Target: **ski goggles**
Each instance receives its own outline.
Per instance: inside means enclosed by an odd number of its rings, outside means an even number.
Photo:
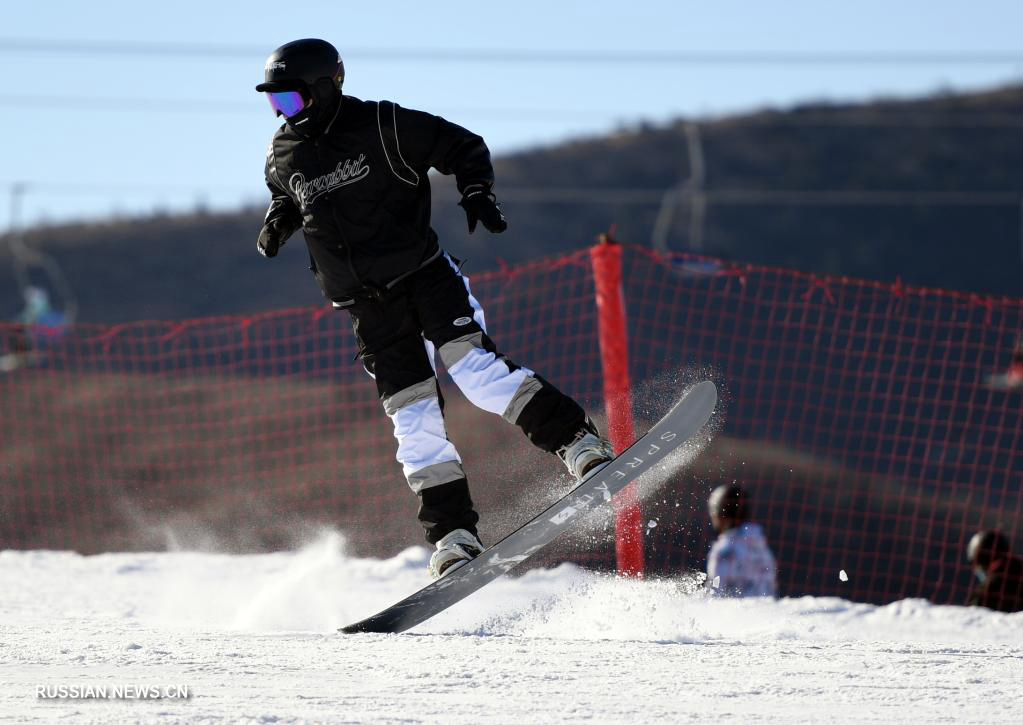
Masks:
[[[277,115],[282,115],[286,118],[290,118],[304,109],[308,104],[307,99],[298,91],[290,90],[288,91],[281,91],[265,92],[268,98],[271,106]]]

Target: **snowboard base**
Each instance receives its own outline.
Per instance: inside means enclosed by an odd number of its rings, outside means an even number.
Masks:
[[[705,381],[692,386],[666,415],[643,436],[598,472],[584,481],[558,501],[514,532],[487,549],[478,557],[379,613],[340,629],[344,633],[398,633],[424,622],[521,564],[580,521],[591,511],[610,502],[613,496],[638,477],[662,463],[667,456],[698,433],[710,419],[717,401],[717,392],[713,382]]]

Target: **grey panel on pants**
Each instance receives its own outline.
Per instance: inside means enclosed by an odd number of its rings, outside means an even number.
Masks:
[[[507,408],[502,415],[504,419],[514,424],[525,407],[536,393],[542,389],[542,383],[535,377],[529,374],[520,385],[509,403]]]
[[[383,405],[387,414],[392,417],[400,410],[419,401],[437,397],[436,379],[432,377],[402,390],[384,399]]]
[[[474,332],[450,341],[442,345],[438,351],[440,357],[445,367],[449,369],[474,349],[483,349],[482,332]]]
[[[460,461],[446,461],[428,466],[413,473],[408,476],[408,484],[413,491],[418,493],[425,489],[441,485],[465,478],[465,473]]]

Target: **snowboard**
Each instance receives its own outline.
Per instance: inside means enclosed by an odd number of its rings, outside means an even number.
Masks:
[[[514,532],[484,551],[478,557],[379,613],[340,629],[344,633],[398,633],[420,624],[468,596],[525,561],[583,519],[591,511],[610,502],[613,496],[642,474],[656,467],[671,453],[701,430],[711,417],[717,400],[716,386],[705,380],[690,388],[668,413],[643,436],[598,472],[588,477],[565,496]]]

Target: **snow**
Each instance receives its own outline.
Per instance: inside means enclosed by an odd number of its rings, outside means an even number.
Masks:
[[[426,582],[427,550],[417,546],[385,561],[346,556],[343,537],[327,533],[298,552],[243,556],[184,552],[81,556],[70,552],[0,551],[0,719],[18,722],[58,719],[99,722],[158,720],[281,722],[314,721],[517,722],[592,720],[600,722],[739,720],[746,722],[1019,722],[1023,711],[1023,615],[907,600],[880,607],[830,598],[735,601],[706,598],[691,579],[630,582],[566,566],[500,579],[459,605],[404,635],[339,635],[334,629],[384,607]],[[40,700],[35,688],[88,684],[187,685],[191,699],[131,700]]]

